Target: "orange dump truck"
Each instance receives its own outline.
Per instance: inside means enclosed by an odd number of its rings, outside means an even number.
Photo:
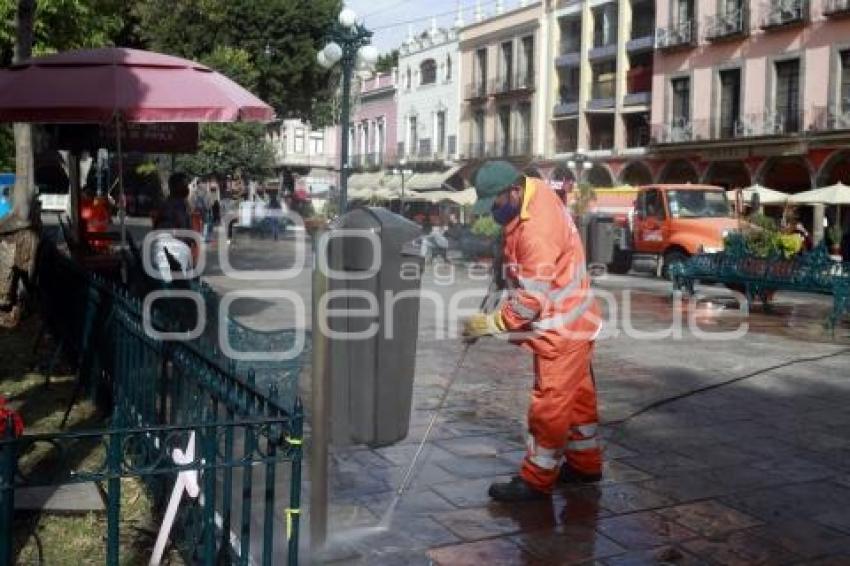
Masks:
[[[730,231],[738,228],[738,221],[733,215],[730,203],[723,188],[709,185],[670,184],[666,185],[650,185],[634,188],[598,189],[589,216],[591,223],[606,221],[613,226],[609,231],[610,236],[601,243],[599,238],[591,238],[590,248],[611,245],[613,249],[590,251],[591,262],[602,257],[612,273],[625,273],[631,270],[666,275],[669,266],[700,252],[716,252],[722,250],[724,237]]]

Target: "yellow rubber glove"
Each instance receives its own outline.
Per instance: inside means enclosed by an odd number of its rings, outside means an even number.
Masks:
[[[485,313],[477,313],[466,320],[464,324],[463,335],[467,338],[473,339],[481,337],[505,332],[506,328],[500,312],[498,311],[489,314]]]

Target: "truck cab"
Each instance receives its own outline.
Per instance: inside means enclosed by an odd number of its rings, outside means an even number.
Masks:
[[[684,261],[692,255],[703,252],[709,253],[722,251],[724,238],[728,232],[737,228],[738,222],[734,217],[724,188],[710,185],[670,184],[639,187],[629,224],[629,229],[625,229],[614,256],[619,258],[618,272],[627,267],[635,270],[666,276],[670,265]]]

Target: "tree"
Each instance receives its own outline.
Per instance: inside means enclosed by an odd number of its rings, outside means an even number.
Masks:
[[[395,49],[390,52],[380,55],[375,66],[375,71],[379,73],[388,73],[398,66],[399,50]]]
[[[232,175],[249,179],[260,179],[270,174],[274,164],[274,152],[266,137],[265,125],[253,123],[237,123],[233,124],[202,124],[198,152],[178,158],[178,168],[196,176],[217,178],[222,185],[227,176]],[[216,47],[214,51],[202,60],[204,64],[220,72],[250,90],[255,90],[259,80],[260,73],[253,65],[249,54],[246,50],[230,47]]]
[[[219,46],[243,50],[258,73],[255,94],[272,105],[280,116],[301,118],[315,123],[328,114],[321,101],[332,99],[335,87],[330,73],[316,64],[316,52],[325,44],[328,33],[341,8],[341,0],[266,0],[259,2],[251,0],[142,0],[135,4],[134,14],[138,21],[138,35],[153,49],[197,60],[207,59]]]

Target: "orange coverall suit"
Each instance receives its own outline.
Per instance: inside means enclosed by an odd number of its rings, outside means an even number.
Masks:
[[[590,367],[594,342],[600,326],[599,306],[593,296],[585,266],[585,255],[578,231],[566,208],[554,192],[540,180],[528,178],[520,214],[505,226],[504,253],[506,277],[510,291],[500,310],[502,321],[512,341],[533,352],[535,381],[528,418],[529,437],[527,454],[522,465],[521,476],[531,487],[550,493],[556,481],[562,457],[571,468],[582,474],[600,474],[602,462],[600,446],[597,439],[597,399]]]

